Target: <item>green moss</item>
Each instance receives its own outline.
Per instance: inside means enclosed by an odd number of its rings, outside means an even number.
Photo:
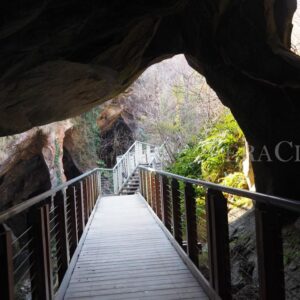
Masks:
[[[83,169],[89,169],[96,166],[103,166],[103,161],[99,160],[100,140],[100,132],[99,128],[97,124],[97,119],[101,110],[99,106],[90,111],[85,113],[80,116],[73,119],[74,127],[72,134],[74,142],[74,155],[76,155],[75,159]]]
[[[229,174],[236,172],[240,172],[242,168],[242,162],[245,154],[244,145],[244,137],[242,132],[237,123],[231,114],[227,112],[216,122],[209,128],[205,128],[199,135],[200,142],[190,145],[177,156],[176,161],[169,169],[170,171],[187,177],[196,178],[200,178],[205,180],[219,183]]]

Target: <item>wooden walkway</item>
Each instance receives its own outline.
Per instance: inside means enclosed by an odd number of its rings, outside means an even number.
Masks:
[[[130,299],[134,300],[139,299],[171,300],[182,299],[208,299],[200,286],[180,257],[148,209],[146,203],[137,195],[130,196],[115,196],[102,198],[96,210],[65,295],[65,299],[104,299],[109,300]]]

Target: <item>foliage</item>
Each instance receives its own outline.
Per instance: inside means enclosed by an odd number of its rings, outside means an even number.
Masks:
[[[74,144],[75,149],[74,153],[76,156],[76,160],[84,170],[95,166],[95,162],[99,166],[103,166],[103,162],[99,158],[100,139],[100,135],[99,128],[97,124],[97,119],[99,115],[100,111],[100,107],[97,107],[73,119],[74,127],[72,132],[72,136],[75,143]]]
[[[189,145],[177,155],[176,160],[169,168],[169,171],[190,178],[196,178],[217,183],[236,188],[247,189],[247,184],[246,179],[242,171],[242,164],[245,154],[244,137],[242,132],[234,118],[229,112],[225,112],[218,121],[212,123],[210,127],[206,127],[200,132],[199,136],[200,142]],[[203,202],[205,191],[203,187],[196,187],[197,197],[197,213],[200,215],[204,213],[204,206]],[[229,200],[236,206],[247,206],[251,205],[248,199],[226,195]]]
[[[193,70],[186,61],[183,55],[179,55],[150,67],[130,88],[122,103],[133,116],[140,130],[136,133],[139,140],[144,140],[150,143],[159,145],[168,140],[168,153],[172,162],[175,155],[184,148],[186,144],[193,140],[196,141],[200,128],[205,127],[218,117],[224,108],[214,91],[207,84],[205,78]]]
[[[187,177],[196,178],[200,178],[205,180],[219,183],[230,174],[241,171],[244,155],[244,138],[241,130],[231,114],[226,112],[218,121],[212,124],[211,128],[205,128],[200,134],[200,140],[198,143],[190,145],[177,156],[176,161],[170,168],[170,171]],[[230,178],[225,182],[230,184]]]

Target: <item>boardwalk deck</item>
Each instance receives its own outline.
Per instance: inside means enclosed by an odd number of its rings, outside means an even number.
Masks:
[[[96,210],[65,295],[65,299],[104,299],[109,300],[130,299],[134,300],[139,299],[171,300],[182,299],[208,299],[197,281],[184,263],[166,236],[149,211],[146,205],[138,195],[116,196],[102,198]]]

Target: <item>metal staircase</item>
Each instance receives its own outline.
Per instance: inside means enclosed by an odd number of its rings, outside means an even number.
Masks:
[[[101,189],[103,195],[134,194],[139,188],[139,176],[136,171],[138,166],[142,165],[150,167],[158,170],[162,170],[168,158],[164,142],[161,146],[157,146],[143,142],[135,141],[135,143],[129,148],[125,154],[117,158],[117,162],[113,169],[105,169],[103,168],[99,169],[101,174]]]
[[[124,186],[122,188],[120,194],[123,195],[131,195],[137,192],[139,188],[139,182],[140,178],[139,177],[139,173],[137,169],[136,169]]]

